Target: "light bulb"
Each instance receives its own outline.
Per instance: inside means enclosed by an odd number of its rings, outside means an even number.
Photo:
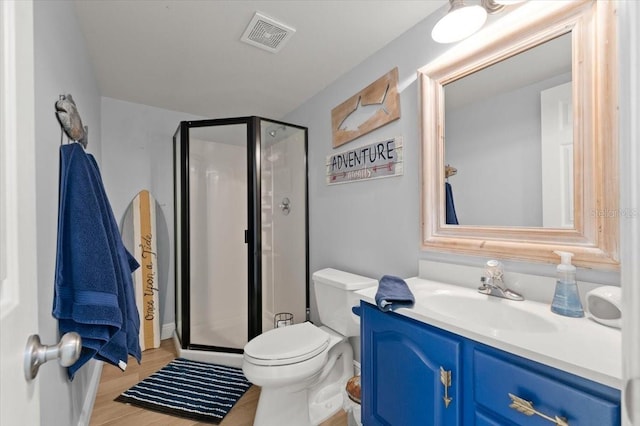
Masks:
[[[493,0],[495,3],[503,5],[511,5],[523,2],[526,0]]]
[[[463,5],[454,7],[442,18],[437,22],[432,31],[432,39],[439,43],[453,43],[468,37],[480,29],[484,24],[487,18],[487,13],[484,8],[478,5],[474,5],[468,6]]]

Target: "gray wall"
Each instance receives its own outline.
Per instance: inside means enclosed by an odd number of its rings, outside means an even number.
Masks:
[[[180,121],[199,120],[203,117],[102,97],[102,153],[103,163],[102,170],[104,183],[116,220],[121,224],[123,216],[131,201],[140,190],[147,189],[155,197],[166,221],[169,245],[157,248],[162,252],[162,257],[169,262],[166,275],[167,281],[159,283],[160,289],[159,295],[161,315],[161,325],[171,325],[175,322],[174,301],[174,270],[173,251],[174,243],[173,186],[173,144],[172,139]]]
[[[51,315],[57,232],[57,217],[60,128],[54,114],[54,104],[60,94],[72,93],[84,123],[89,126],[89,143],[87,151],[94,155],[100,165],[105,185],[116,219],[120,221],[130,201],[140,189],[149,189],[160,204],[167,223],[171,248],[173,244],[172,136],[181,120],[193,120],[201,117],[101,97],[73,4],[69,1],[34,1],[35,37],[35,85],[36,107],[37,215],[38,237],[37,258],[38,274],[39,330],[43,343],[51,344],[58,341],[57,323]],[[91,361],[78,372],[73,382],[68,382],[66,371],[53,363],[41,369],[38,378],[41,385],[41,417],[45,425],[73,425],[88,418],[89,413],[82,413],[82,409],[87,407],[87,390],[97,362]],[[173,254],[168,246],[170,261],[166,291],[161,299],[162,324],[174,323],[173,296]]]
[[[38,235],[37,254],[39,331],[43,343],[52,344],[58,341],[57,323],[52,316],[53,290],[57,232],[58,187],[60,128],[54,114],[54,104],[60,94],[71,93],[78,107],[84,124],[89,126],[89,150],[101,164],[101,145],[100,130],[101,124],[100,95],[83,37],[80,32],[73,3],[66,1],[34,1],[35,92],[36,148],[37,231]],[[38,377],[41,393],[41,417],[43,425],[73,425],[78,423],[87,394],[88,382],[97,363],[93,360],[80,370],[72,383],[68,381],[65,370],[53,362],[41,368]]]
[[[419,156],[418,87],[415,70],[444,51],[446,46],[434,43],[429,35],[436,18],[432,15],[359,65],[285,117],[287,121],[309,127],[309,164],[311,271],[327,267],[336,267],[377,278],[384,274],[408,276],[417,274],[417,261],[420,238],[419,221]],[[330,112],[333,108],[396,66],[399,70],[399,85],[401,118],[354,141],[340,147],[337,151],[353,148],[382,140],[387,137],[402,136],[404,145],[404,176],[329,186],[325,184],[325,158],[333,153]]]
[[[288,122],[309,126],[310,247],[310,272],[327,267],[343,268],[349,271],[376,278],[386,274],[405,276],[417,276],[419,259],[476,266],[482,265],[487,259],[482,257],[458,255],[420,249],[420,178],[419,101],[416,70],[442,54],[449,46],[436,44],[430,37],[431,30],[440,14],[436,12],[351,70],[284,118]],[[401,115],[400,119],[341,147],[337,151],[353,148],[394,136],[404,137],[404,176],[327,187],[325,180],[325,160],[332,152],[330,110],[396,66],[399,68],[399,88],[401,103]],[[510,271],[550,276],[555,275],[555,266],[550,264],[535,264],[526,262],[504,261],[505,267]],[[580,280],[619,285],[619,273],[578,270]],[[314,299],[312,294],[312,318],[317,319]]]
[[[283,119],[288,122],[309,126],[309,164],[311,272],[326,267],[336,267],[376,278],[384,274],[411,276],[418,273],[418,258],[469,265],[480,265],[488,260],[480,257],[453,255],[444,253],[420,251],[419,159],[420,151],[418,110],[419,102],[416,70],[446,51],[449,46],[435,43],[430,39],[430,31],[436,20],[438,12],[414,27],[337,80]],[[131,199],[140,189],[147,188],[155,195],[166,217],[173,250],[172,165],[171,139],[179,121],[202,119],[185,114],[107,98],[102,98],[103,175],[116,217],[121,217]],[[405,142],[404,176],[327,187],[325,180],[325,158],[332,153],[330,119],[330,110],[396,66],[399,68],[399,86],[402,118],[341,147],[337,151],[376,142],[387,137],[402,136]],[[508,261],[504,265],[513,271],[551,276],[555,273],[555,265]],[[170,267],[162,325],[174,323],[173,263]],[[619,274],[579,270],[578,275],[582,280],[613,284],[619,283]],[[312,317],[317,320],[317,315],[312,294]]]
[[[415,71],[443,52],[447,47],[431,41],[430,33],[439,13],[435,13],[386,46],[285,117],[286,121],[309,127],[310,253],[310,266],[311,272],[327,267],[333,267],[375,278],[388,274],[403,276],[417,275],[420,240],[419,154],[418,85]],[[399,85],[401,118],[337,149],[341,151],[376,142],[389,137],[402,136],[404,145],[404,176],[394,177],[329,186],[325,182],[325,161],[327,156],[333,153],[330,112],[333,108],[396,66],[399,70]],[[318,318],[312,294],[312,318]]]

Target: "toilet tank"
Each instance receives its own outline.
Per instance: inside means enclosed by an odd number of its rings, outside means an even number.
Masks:
[[[352,313],[351,308],[359,305],[360,300],[355,291],[378,285],[378,280],[330,268],[316,271],[312,276],[318,310],[322,324],[346,337],[359,335],[359,317]]]

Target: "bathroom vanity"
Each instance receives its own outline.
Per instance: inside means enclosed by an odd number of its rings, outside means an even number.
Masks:
[[[619,425],[621,373],[620,332],[594,323],[587,319],[564,318],[551,313],[545,304],[530,301],[520,302],[501,300],[477,293],[473,290],[416,278],[406,280],[417,299],[414,308],[385,313],[375,306],[375,288],[361,291],[362,387],[362,417],[364,425],[546,425]]]

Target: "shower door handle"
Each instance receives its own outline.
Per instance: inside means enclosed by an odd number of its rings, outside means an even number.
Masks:
[[[249,243],[249,232],[248,230],[244,230],[244,243],[247,244]]]

